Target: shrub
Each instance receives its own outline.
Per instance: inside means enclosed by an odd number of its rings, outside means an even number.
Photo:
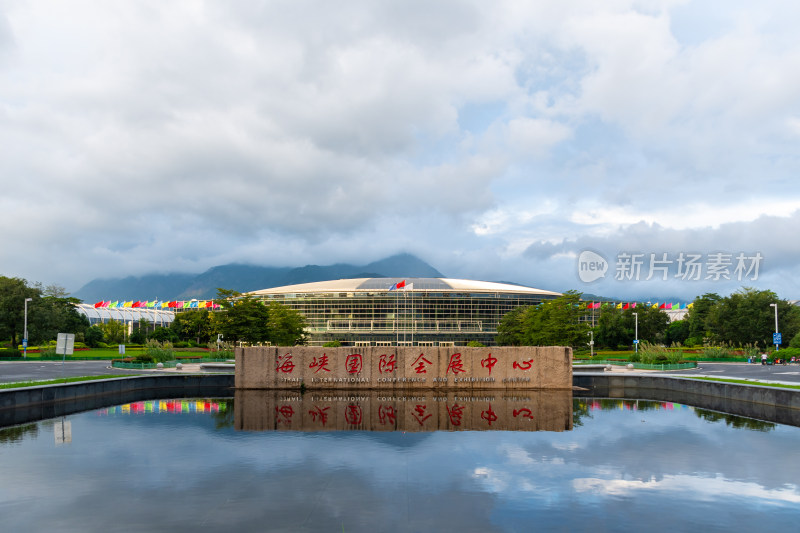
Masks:
[[[683,352],[679,350],[671,350],[664,346],[656,345],[646,342],[640,343],[639,354],[642,363],[649,364],[674,364],[683,359]]]
[[[334,341],[329,341],[323,344],[323,347],[341,347],[342,345],[340,341],[338,340],[332,340]]]
[[[733,351],[726,347],[722,346],[711,346],[703,349],[703,358],[712,359],[733,358],[738,356]]]
[[[467,347],[485,347],[486,345],[478,341],[474,340],[467,342]]]
[[[147,353],[143,353],[136,356],[133,360],[134,363],[154,363],[155,361],[154,357],[151,355]]]
[[[148,356],[155,362],[164,362],[174,360],[174,355],[173,346],[168,342],[161,343],[155,339],[147,340],[147,347],[144,355]]]
[[[22,353],[18,350],[13,348],[0,348],[0,357],[22,357]]]

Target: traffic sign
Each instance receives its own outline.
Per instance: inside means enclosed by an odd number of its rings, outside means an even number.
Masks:
[[[775,333],[773,333],[773,344],[779,345],[777,344],[782,344],[782,334],[777,332]]]
[[[639,342],[638,338],[637,340],[636,338],[633,342],[634,344],[638,344]]]

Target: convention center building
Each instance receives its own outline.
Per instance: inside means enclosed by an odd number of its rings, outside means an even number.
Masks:
[[[495,345],[498,324],[504,315],[517,307],[534,305],[558,297],[560,293],[512,284],[444,278],[356,278],[291,285],[255,291],[247,293],[267,303],[274,301],[284,304],[302,313],[308,321],[308,345],[319,346],[331,341],[339,341],[345,346],[462,346],[473,340],[488,346]]]

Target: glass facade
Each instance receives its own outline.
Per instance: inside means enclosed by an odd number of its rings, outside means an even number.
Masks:
[[[79,312],[88,318],[91,325],[102,323],[106,323],[112,320],[126,324],[138,323],[142,319],[146,320],[158,326],[168,327],[174,319],[175,313],[173,310],[148,308],[107,308],[103,307],[97,308],[89,304],[79,304],[75,306]]]
[[[313,283],[268,289],[251,293],[267,302],[276,301],[291,307],[304,315],[308,322],[309,345],[319,345],[336,340],[347,346],[413,345],[428,346],[464,345],[471,341],[477,341],[487,345],[494,345],[498,322],[505,314],[519,306],[536,305],[544,300],[557,297],[559,293],[508,284],[434,278],[363,278],[359,279]],[[406,288],[402,290],[389,290],[392,285],[405,280]]]

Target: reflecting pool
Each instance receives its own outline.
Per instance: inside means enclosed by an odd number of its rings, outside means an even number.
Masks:
[[[480,531],[589,530],[596,531],[691,530],[722,531],[772,528],[793,531],[800,516],[800,462],[793,457],[800,446],[800,429],[667,402],[578,398],[569,395],[365,397],[350,395],[296,397],[264,393],[226,398],[162,400],[134,402],[0,430],[0,507],[5,531]]]

